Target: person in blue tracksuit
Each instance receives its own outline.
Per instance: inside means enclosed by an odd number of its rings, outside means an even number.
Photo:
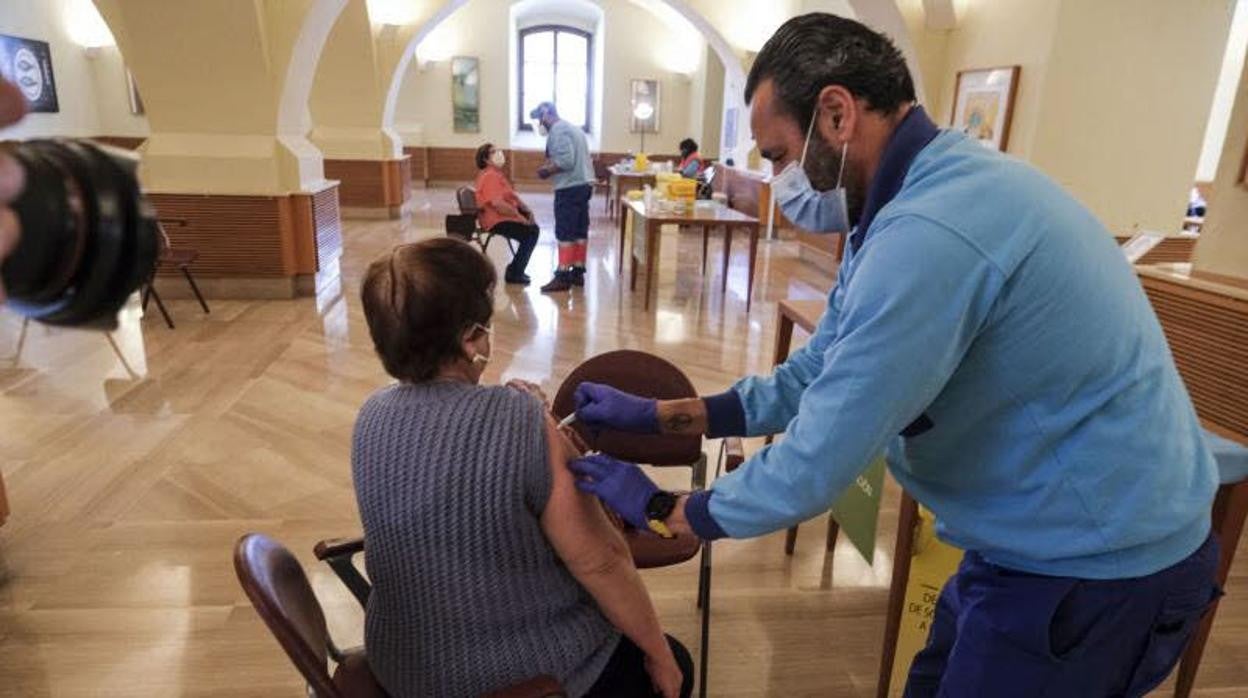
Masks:
[[[577,416],[590,428],[729,436],[785,435],[705,490],[684,496],[661,491],[634,465],[596,454],[573,462],[581,485],[635,526],[714,539],[756,537],[822,514],[878,453],[886,452],[891,472],[906,491],[936,514],[941,538],[967,551],[957,573],[941,592],[927,646],[913,659],[906,691],[909,696],[1140,696],[1166,678],[1204,611],[1220,592],[1213,580],[1219,549],[1209,530],[1216,467],[1155,315],[1115,240],[1091,213],[1042,173],[954,131],[938,129],[919,105],[903,57],[887,38],[855,22],[824,13],[792,18],[768,41],[751,69],[746,88],[756,145],[777,170],[772,192],[793,223],[817,231],[852,230],[827,308],[812,339],[769,376],[744,378],[722,394],[690,400],[656,402],[590,383],[577,389]]]

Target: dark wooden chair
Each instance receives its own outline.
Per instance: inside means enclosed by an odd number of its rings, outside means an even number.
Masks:
[[[1220,558],[1217,570],[1217,581],[1220,586],[1225,586],[1248,515],[1248,447],[1217,435],[1206,433],[1206,440],[1218,461],[1221,484],[1214,499],[1211,517],[1212,530],[1218,536],[1220,544]],[[1211,632],[1219,603],[1215,601],[1195,631],[1182,657],[1177,671],[1175,693],[1176,698],[1186,698],[1191,694],[1205,645]]]
[[[472,231],[467,234],[468,241],[476,243],[484,255],[488,250],[489,246],[496,234],[480,227],[479,216],[480,210],[476,205],[475,188],[464,186],[456,190],[456,199],[460,214],[466,222],[471,216]],[[516,250],[512,240],[503,236],[498,236],[505,240],[513,256]],[[448,233],[451,232],[448,219]]]
[[[189,248],[173,249],[163,224],[157,224],[161,237],[161,247],[153,275],[144,285],[141,291],[142,309],[146,311],[149,301],[154,299],[169,329],[175,329],[175,325],[160,296],[154,287],[155,272],[162,267],[171,266],[176,267],[184,276],[205,314],[210,314],[210,310],[189,268],[198,259],[198,251]]]
[[[606,353],[588,359],[571,372],[561,385],[552,404],[552,411],[556,417],[565,417],[575,409],[574,394],[576,387],[587,381],[605,384],[641,396],[665,400],[697,397],[697,392],[690,380],[679,368],[658,356],[634,350],[620,350]],[[640,435],[604,430],[591,430],[578,423],[573,426],[588,447],[624,460],[659,467],[689,467],[692,489],[704,489],[707,481],[707,457],[703,452],[702,436],[664,435]],[[699,695],[706,696],[710,621],[711,545],[692,537],[680,536],[670,541],[630,529],[625,532],[636,567],[643,569],[669,566],[686,562],[701,553],[697,598],[697,604],[701,611],[701,633]],[[721,449],[720,463],[730,472],[743,461],[743,447],[740,439],[727,439]]]
[[[299,562],[286,548],[267,536],[252,533],[242,536],[234,548],[234,566],[241,585],[258,613],[308,684],[308,695],[317,698],[386,698],[387,694],[371,672],[363,648],[339,650],[330,637],[322,609]],[[489,695],[485,698],[548,698],[565,695],[558,683],[550,677],[539,677]],[[362,543],[357,547],[349,544],[338,549],[348,564],[354,552],[363,551]],[[327,666],[330,657],[337,664],[332,676],[328,673]]]

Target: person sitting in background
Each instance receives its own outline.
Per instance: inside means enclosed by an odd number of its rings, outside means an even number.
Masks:
[[[704,162],[702,157],[698,151],[698,144],[692,138],[686,138],[679,144],[681,160],[676,170],[685,178],[694,179],[698,177],[702,172],[704,168]]]
[[[521,200],[504,171],[505,153],[489,142],[477,148],[474,161],[479,172],[475,181],[475,193],[479,222],[482,228],[490,232],[516,241],[520,244],[511,262],[505,270],[504,279],[507,284],[528,285],[532,279],[524,273],[541,231],[536,223],[531,209]]]
[[[462,240],[439,238],[400,246],[370,264],[361,288],[362,303],[374,347],[387,372],[400,382],[375,392],[360,409],[353,436],[352,474],[367,547],[367,569],[373,585],[366,612],[365,645],[370,667],[390,696],[476,696],[541,674],[556,677],[570,696],[689,696],[692,684],[692,660],[682,644],[665,635],[623,538],[594,498],[579,491],[565,463],[580,454],[558,429],[536,387],[516,381],[502,387],[479,384],[492,352],[491,321],[496,274],[489,260]]]

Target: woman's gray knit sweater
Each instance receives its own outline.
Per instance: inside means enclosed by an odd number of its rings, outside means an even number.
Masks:
[[[395,385],[376,392],[362,407],[355,427],[352,458],[354,484],[366,542],[366,565],[373,587],[366,614],[365,643],[371,667],[391,696],[473,697],[536,675],[549,674],[561,680],[570,696],[580,696],[595,682],[614,650],[620,636],[550,547],[538,523],[551,489],[542,405],[530,396],[506,387],[483,387],[460,382],[440,381],[414,385]]]

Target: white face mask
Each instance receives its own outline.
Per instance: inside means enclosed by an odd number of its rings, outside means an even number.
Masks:
[[[506,160],[504,152],[500,150],[494,150],[491,154],[490,160],[495,166],[500,168],[504,167]]]
[[[549,130],[545,123],[539,120],[538,127],[538,131],[540,135],[544,137],[549,134]]]
[[[837,183],[833,190],[819,191],[814,189],[804,168],[804,164],[818,114],[817,110],[809,126],[800,162],[790,162],[772,181],[772,195],[787,218],[796,225],[808,231],[816,233],[850,232],[846,190],[842,187],[848,142],[843,145]]]

